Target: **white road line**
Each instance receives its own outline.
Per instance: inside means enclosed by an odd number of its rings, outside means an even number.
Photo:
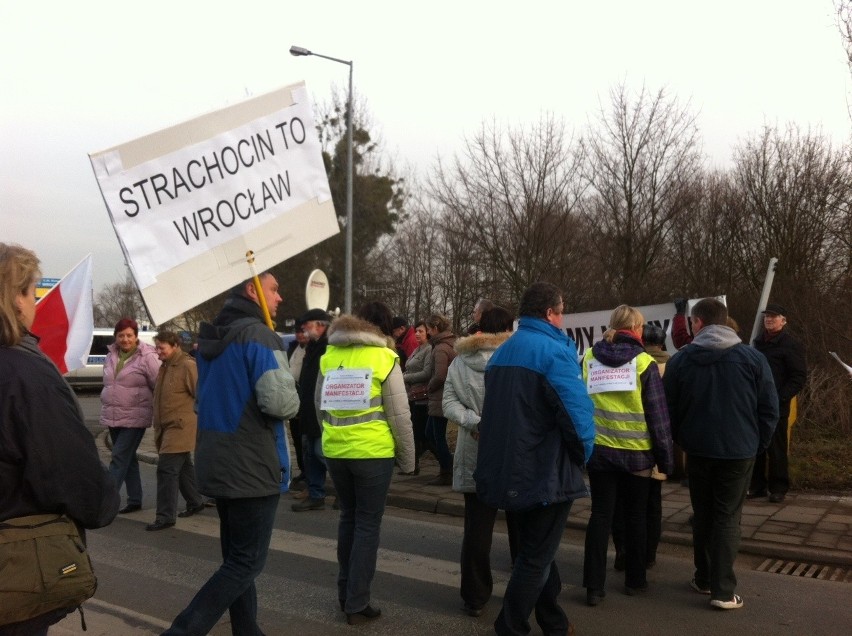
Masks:
[[[411,553],[379,548],[378,554],[377,571],[424,582],[457,588],[459,584],[459,564],[455,562],[416,555]],[[270,545],[270,550],[336,563],[336,540],[328,539],[274,528]],[[179,530],[216,538],[219,536],[219,520],[211,516],[197,515],[181,521]],[[509,577],[509,572],[496,570],[492,572],[494,580],[493,594],[502,597]]]

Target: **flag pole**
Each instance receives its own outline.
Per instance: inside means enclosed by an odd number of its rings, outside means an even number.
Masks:
[[[250,250],[246,252],[246,258],[252,275],[254,287],[258,297],[260,306],[262,310],[267,326],[274,331],[275,326],[272,320],[260,282],[259,276],[256,270],[254,252]]]
[[[756,340],[762,328],[762,312],[767,305],[773,283],[778,260],[777,258],[771,256],[769,263],[760,298],[758,302],[758,306],[754,321],[749,344],[753,346],[754,341]]]

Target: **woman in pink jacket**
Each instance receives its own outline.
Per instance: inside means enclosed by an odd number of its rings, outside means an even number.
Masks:
[[[138,324],[131,318],[122,318],[115,326],[115,343],[109,346],[109,353],[104,365],[104,387],[101,394],[102,403],[100,421],[101,425],[108,427],[112,445],[112,457],[109,470],[119,489],[125,482],[127,493],[127,504],[118,511],[123,514],[140,510],[142,502],[142,488],[136,452],[146,429],[152,425],[153,407],[153,392],[157,379],[160,363],[154,347],[138,340]]]

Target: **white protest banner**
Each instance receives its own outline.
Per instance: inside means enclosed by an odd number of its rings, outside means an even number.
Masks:
[[[159,324],[250,277],[245,253],[252,249],[258,270],[263,271],[340,231],[331,198],[310,102],[304,82],[263,95],[90,156],[91,163],[123,252],[153,320]]]
[[[583,355],[586,349],[602,339],[603,333],[606,331],[612,309],[604,311],[587,312],[563,315],[562,326],[569,336],[575,341],[579,356]],[[666,350],[672,354],[677,350],[671,339],[671,324],[675,311],[674,303],[664,303],[662,304],[636,307],[642,314],[646,323],[651,323],[660,326],[666,334]],[[689,299],[688,304],[688,312],[699,299]],[[726,302],[725,296],[716,296],[721,302]]]

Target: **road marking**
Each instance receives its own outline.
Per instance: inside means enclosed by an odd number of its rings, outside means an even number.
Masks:
[[[380,548],[378,552],[377,571],[418,581],[458,588],[460,580],[459,564],[455,562],[416,555],[410,553]],[[269,549],[279,552],[312,558],[336,564],[337,541],[274,528]],[[215,538],[219,538],[219,519],[210,516],[197,515],[181,521],[180,530]],[[502,598],[510,575],[508,571],[492,570],[494,582],[493,594]]]
[[[111,614],[143,623],[146,623],[153,627],[164,630],[170,627],[171,623],[163,621],[155,617],[137,612],[122,606],[115,605],[96,598],[90,598],[86,603],[84,607],[92,607]]]

